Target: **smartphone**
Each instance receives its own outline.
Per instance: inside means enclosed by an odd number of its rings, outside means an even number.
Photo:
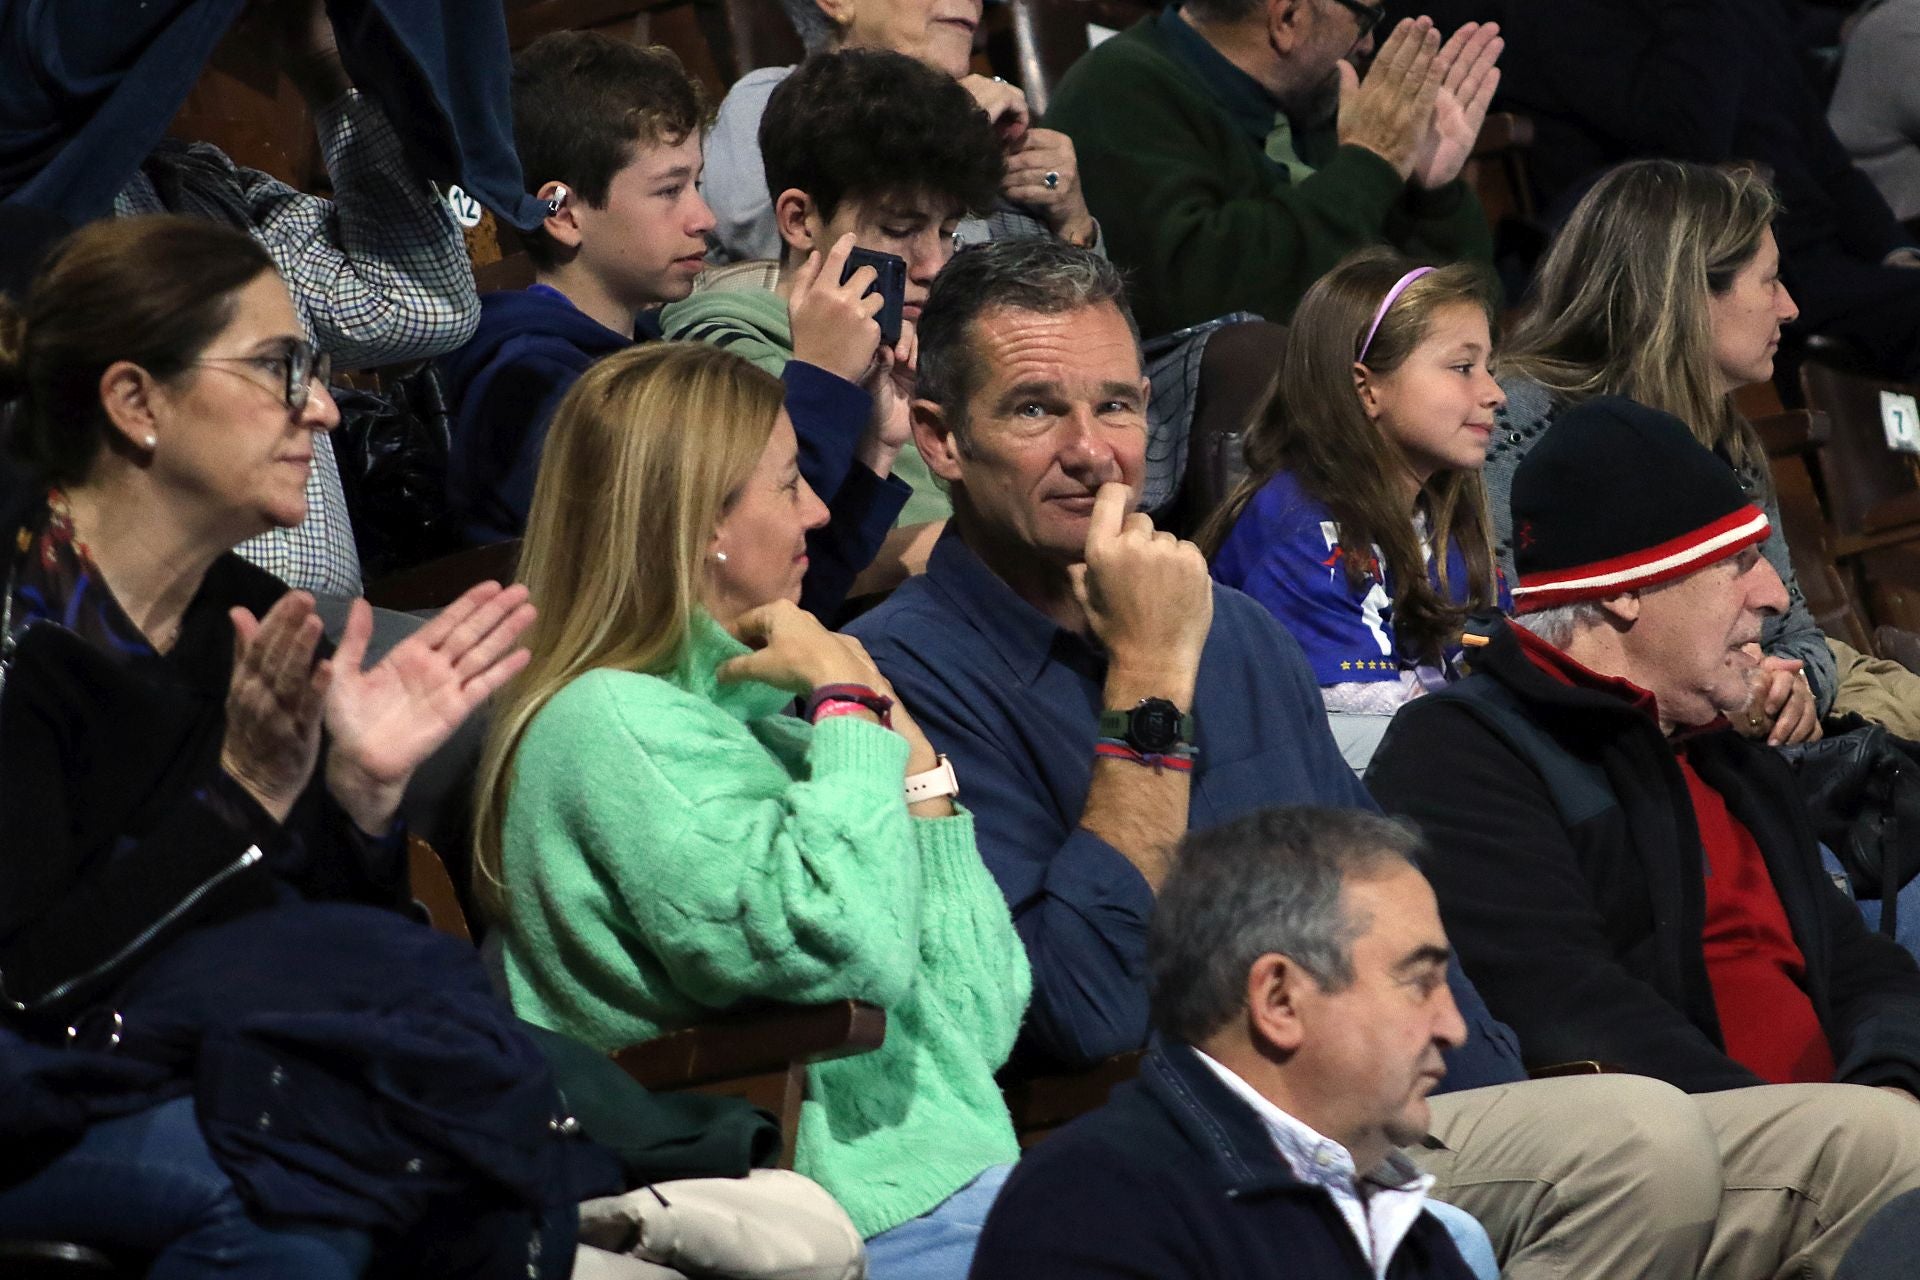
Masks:
[[[897,346],[901,338],[906,277],[906,262],[901,256],[868,250],[855,246],[850,251],[840,283],[845,283],[860,266],[871,266],[876,270],[876,282],[867,290],[868,294],[878,293],[884,302],[876,318],[880,327],[882,342],[889,347]]]

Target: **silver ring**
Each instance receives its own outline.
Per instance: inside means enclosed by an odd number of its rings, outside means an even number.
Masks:
[[[1050,190],[1058,188],[1060,179],[1060,174],[1056,171],[1049,170],[1044,175],[1044,184]]]

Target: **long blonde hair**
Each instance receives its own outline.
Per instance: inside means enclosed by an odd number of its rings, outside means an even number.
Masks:
[[[779,380],[720,348],[701,343],[651,343],[614,354],[593,365],[571,388],[554,414],[544,445],[517,576],[528,588],[540,611],[527,639],[533,660],[496,696],[479,770],[476,795],[474,885],[479,905],[494,919],[504,913],[503,830],[516,750],[536,714],[571,680],[598,668],[659,674],[672,668],[682,655],[699,602],[707,546],[765,448],[784,398]]]
[[[1754,259],[1781,205],[1760,174],[1742,166],[1716,167],[1670,160],[1642,160],[1621,165],[1602,176],[1576,206],[1540,268],[1531,306],[1502,355],[1502,372],[1531,378],[1563,400],[1619,393],[1685,420],[1703,444],[1723,450],[1741,473],[1766,477],[1763,447],[1716,382],[1708,301],[1730,288],[1737,273]]]
[[[1397,478],[1409,470],[1405,454],[1383,426],[1367,416],[1354,384],[1354,368],[1375,310],[1399,279],[1418,264],[1386,248],[1368,248],[1351,253],[1307,290],[1289,327],[1273,398],[1247,431],[1244,450],[1249,472],[1195,539],[1210,559],[1218,551],[1254,494],[1282,470],[1331,511],[1349,553],[1342,560],[1350,589],[1365,590],[1373,548],[1378,546],[1394,588],[1395,630],[1405,652],[1433,659],[1456,636],[1467,613],[1497,601],[1484,488],[1478,470],[1439,470],[1423,484],[1417,502],[1428,518],[1440,589],[1430,581],[1420,541]],[[1463,304],[1481,309],[1493,324],[1493,284],[1484,270],[1470,263],[1437,268],[1409,284],[1382,318],[1364,362],[1377,377],[1397,371],[1425,337],[1436,313]],[[1455,541],[1461,549],[1468,576],[1465,604],[1453,603],[1446,548]]]

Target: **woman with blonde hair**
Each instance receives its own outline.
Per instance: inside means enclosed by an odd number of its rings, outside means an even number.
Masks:
[[[1781,206],[1763,179],[1749,169],[1649,159],[1626,164],[1605,173],[1573,210],[1541,266],[1530,308],[1501,356],[1502,385],[1508,397],[1485,471],[1499,554],[1510,571],[1513,551],[1507,497],[1514,469],[1562,408],[1593,396],[1616,393],[1676,415],[1731,465],[1773,525],[1762,551],[1788,588],[1790,608],[1765,622],[1761,682],[1747,715],[1735,717],[1737,729],[1775,744],[1812,740],[1836,696],[1835,659],[1796,586],[1762,445],[1732,404],[1736,387],[1770,379],[1782,327],[1799,314],[1780,279],[1780,254],[1771,228]]]
[[[1502,395],[1491,373],[1492,286],[1482,269],[1468,264],[1422,267],[1385,248],[1351,254],[1309,289],[1290,328],[1273,399],[1248,432],[1245,448],[1249,474],[1199,534],[1216,578],[1259,599],[1298,640],[1315,670],[1334,731],[1351,765],[1362,770],[1395,708],[1449,679],[1464,619],[1470,611],[1505,603],[1494,565],[1480,474]]]
[[[479,779],[478,891],[503,926],[505,973],[521,1015],[608,1049],[701,1020],[744,1001],[864,999],[888,1010],[887,1042],[874,1053],[814,1066],[799,1135],[798,1167],[839,1198],[867,1239],[872,1276],[965,1276],[980,1221],[1018,1147],[992,1075],[1009,1055],[1029,993],[1025,955],[1000,892],[977,855],[971,817],[952,803],[958,784],[857,642],[829,632],[795,605],[806,566],[805,536],[827,513],[798,472],[795,439],[777,380],[723,350],[702,344],[655,344],[619,353],[589,369],[560,406],[544,448],[520,574],[542,601],[527,667],[501,693]]]

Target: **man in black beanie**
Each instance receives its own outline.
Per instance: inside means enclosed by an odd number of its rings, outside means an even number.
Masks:
[[[1726,719],[1748,706],[1762,618],[1787,606],[1785,589],[1758,549],[1770,526],[1727,467],[1679,419],[1620,397],[1597,397],[1563,413],[1519,468],[1511,489],[1516,565],[1515,620],[1477,619],[1469,678],[1401,710],[1374,759],[1366,781],[1386,811],[1416,820],[1433,849],[1424,866],[1461,959],[1495,1014],[1515,1028],[1530,1069],[1575,1062],[1658,1077],[1692,1094],[1720,1146],[1727,1173],[1722,1215],[1704,1275],[1827,1274],[1873,1207],[1920,1180],[1920,980],[1908,953],[1865,927],[1855,907],[1830,882],[1788,766],[1774,750],[1733,733]]]

